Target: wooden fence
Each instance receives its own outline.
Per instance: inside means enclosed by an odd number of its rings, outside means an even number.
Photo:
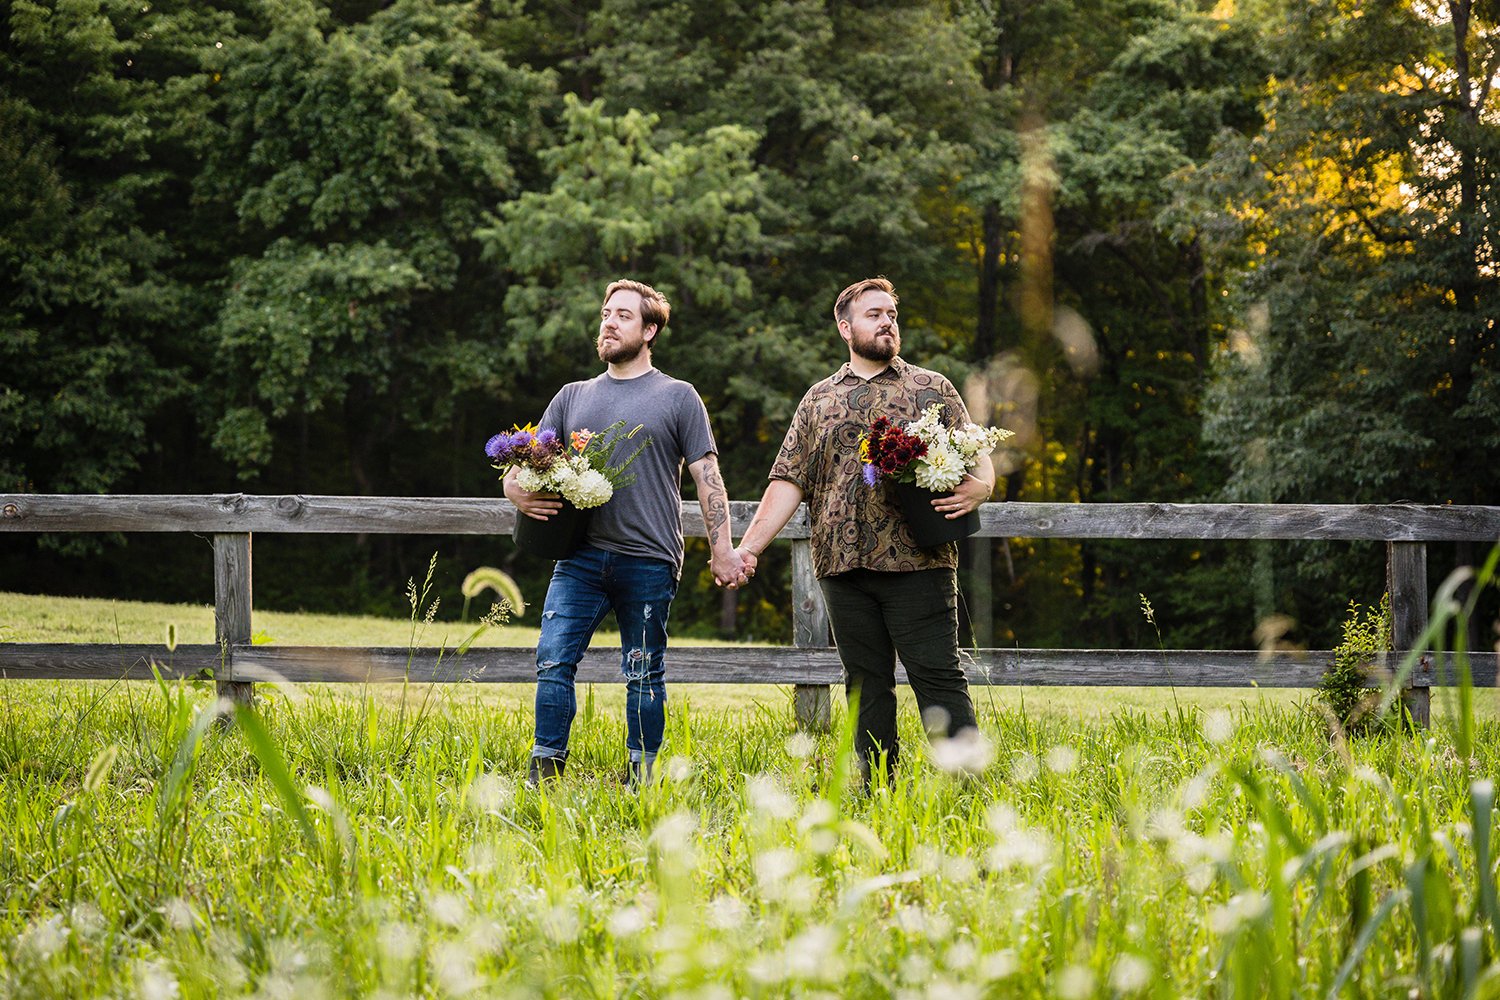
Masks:
[[[170,654],[162,644],[0,644],[0,676],[15,678],[148,678],[153,663],[168,676],[212,676],[227,695],[248,700],[255,682],[471,681],[508,683],[534,681],[533,649],[525,647],[475,647],[460,655],[434,648],[252,646],[251,539],[257,533],[510,534],[517,513],[507,501],[489,498],[433,498],[219,495],[0,495],[0,532],[193,532],[213,535],[217,643],[178,646]],[[981,537],[1023,538],[1384,540],[1397,653],[1413,648],[1426,627],[1429,596],[1425,543],[1439,541],[1495,542],[1500,536],[1500,507],[1394,505],[1091,504],[991,503],[981,508]],[[1315,687],[1332,658],[1329,651],[1084,650],[983,648],[969,651],[968,675],[973,684],[1222,687]],[[669,670],[672,682],[794,684],[798,721],[812,727],[827,725],[833,684],[842,676],[813,574],[805,506],[779,535],[792,545],[793,647],[672,647]],[[1405,698],[1416,720],[1428,722],[1430,686],[1443,682],[1444,666],[1425,655],[1411,676]],[[594,650],[579,665],[580,682],[618,680],[618,651]],[[1495,685],[1496,653],[1472,655],[1475,684]],[[755,512],[755,502],[731,502],[734,535],[739,538]],[[689,536],[705,535],[698,505],[683,503],[684,529]]]

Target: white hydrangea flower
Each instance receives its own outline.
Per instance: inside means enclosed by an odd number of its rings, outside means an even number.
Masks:
[[[944,447],[930,447],[927,454],[917,463],[915,470],[916,483],[923,488],[940,493],[950,493],[963,479],[965,472],[965,464],[961,456],[951,449]]]
[[[530,467],[523,467],[518,470],[517,485],[523,490],[534,493],[547,491],[547,485],[542,476]]]
[[[574,506],[583,509],[602,505],[612,497],[613,487],[607,478],[597,470],[590,469],[577,475],[569,486],[563,488],[565,495]]]

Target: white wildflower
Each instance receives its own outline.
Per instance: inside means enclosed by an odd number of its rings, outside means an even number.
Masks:
[[[948,948],[944,956],[944,963],[949,969],[959,972],[972,968],[978,960],[979,956],[978,950],[972,942],[966,940],[962,940]]]
[[[796,759],[807,759],[816,751],[816,741],[809,733],[798,731],[787,738],[785,742],[785,748],[788,755]]]
[[[421,943],[419,933],[409,924],[402,921],[394,921],[381,925],[377,937],[381,954],[396,963],[406,963],[417,955]]]
[[[899,974],[902,981],[918,985],[925,984],[932,979],[932,963],[925,954],[916,953],[907,956],[900,964]]]
[[[1094,974],[1088,967],[1078,964],[1073,964],[1061,969],[1057,978],[1055,993],[1062,1000],[1084,1000],[1094,992]]]
[[[63,918],[59,915],[54,915],[43,921],[30,926],[20,935],[19,943],[21,947],[42,959],[49,958],[63,947],[71,930],[63,925]]]
[[[1020,753],[1013,761],[1011,767],[1011,775],[1014,782],[1021,783],[1026,783],[1036,778],[1040,771],[1040,767],[1037,758],[1029,753]]]
[[[692,850],[692,839],[698,823],[694,815],[685,811],[677,811],[666,816],[657,825],[650,835],[651,842],[663,853]]]
[[[453,893],[438,893],[431,898],[428,905],[429,913],[434,921],[440,925],[452,928],[460,926],[466,917],[468,908],[464,900]]]
[[[1209,914],[1209,928],[1221,936],[1230,934],[1244,924],[1258,920],[1268,912],[1269,904],[1267,897],[1260,893],[1252,891],[1232,896],[1226,903],[1213,909]]]
[[[1016,973],[1019,967],[1019,960],[1014,950],[1008,948],[985,956],[979,961],[980,976],[987,981],[995,981],[1007,979]]]
[[[686,782],[692,778],[694,771],[693,762],[688,757],[674,756],[667,759],[661,766],[661,770],[669,781],[675,784],[680,784]]]
[[[136,964],[136,976],[138,984],[138,996],[143,1000],[174,1000],[181,995],[179,984],[171,972],[158,963],[150,961],[141,961]]]
[[[183,931],[193,930],[197,921],[191,905],[185,900],[179,897],[173,897],[163,903],[161,910],[167,924],[176,930]]]
[[[749,909],[737,896],[721,895],[714,898],[708,905],[707,920],[710,926],[720,931],[729,931],[739,929],[749,917]]]
[[[1079,756],[1076,750],[1066,745],[1057,745],[1047,752],[1045,759],[1047,767],[1056,774],[1067,774],[1074,770],[1078,764]]]
[[[639,933],[647,928],[650,922],[650,916],[641,906],[631,904],[621,908],[610,915],[608,923],[610,933],[616,938],[626,938]]]
[[[1110,971],[1109,982],[1112,989],[1121,994],[1132,994],[1143,990],[1150,982],[1152,971],[1150,964],[1139,956],[1128,953],[1122,953],[1116,959]]]
[[[972,775],[981,773],[994,761],[995,753],[993,746],[977,727],[966,727],[949,739],[935,739],[932,744],[932,756],[935,766],[947,774]]]
[[[790,850],[780,848],[757,854],[752,863],[758,884],[764,897],[774,899],[779,898],[785,890],[786,882],[798,869],[798,856]]]
[[[751,809],[772,819],[779,820],[789,819],[796,814],[796,803],[775,778],[764,775],[755,775],[748,780],[746,786],[746,795]]]
[[[437,980],[447,995],[454,996],[472,992],[485,983],[477,974],[474,957],[465,946],[456,942],[447,942],[435,949],[432,964]]]
[[[1236,728],[1232,714],[1228,711],[1221,709],[1216,709],[1207,713],[1203,721],[1202,730],[1205,741],[1217,745],[1225,743],[1233,738]]]
[[[514,796],[514,785],[508,778],[491,772],[478,775],[469,788],[468,803],[474,811],[484,814],[492,814],[497,813],[509,806]]]
[[[819,925],[808,929],[790,940],[784,950],[784,962],[789,974],[804,980],[832,981],[843,974],[837,951],[837,935],[830,927]]]

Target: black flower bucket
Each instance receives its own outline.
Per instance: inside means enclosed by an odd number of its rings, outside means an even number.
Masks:
[[[923,548],[934,548],[948,542],[956,542],[976,533],[980,527],[980,519],[977,511],[972,511],[959,518],[949,519],[931,506],[932,499],[949,494],[932,492],[915,484],[896,481],[891,484],[898,504],[906,520],[917,545]]]

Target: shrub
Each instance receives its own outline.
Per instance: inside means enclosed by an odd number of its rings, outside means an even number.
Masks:
[[[1371,686],[1377,655],[1393,649],[1389,593],[1383,595],[1378,606],[1362,611],[1359,603],[1350,601],[1348,616],[1342,626],[1342,641],[1335,647],[1333,664],[1323,677],[1318,689],[1318,697],[1329,710],[1334,721],[1347,735],[1361,735],[1390,726],[1396,709],[1381,716],[1375,713],[1381,698],[1380,688]]]

